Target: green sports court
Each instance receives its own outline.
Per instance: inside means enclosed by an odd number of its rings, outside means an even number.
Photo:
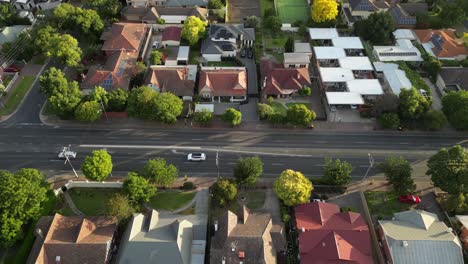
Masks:
[[[296,21],[301,20],[307,22],[310,15],[310,7],[307,2],[307,0],[275,0],[275,5],[280,18],[283,23],[292,23]]]

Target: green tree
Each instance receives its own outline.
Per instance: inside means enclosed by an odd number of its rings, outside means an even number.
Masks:
[[[441,27],[446,28],[454,26],[461,23],[467,17],[468,13],[463,8],[459,8],[464,5],[462,3],[467,1],[460,0],[459,3],[457,3],[441,2],[440,11],[438,15],[442,24],[441,23]],[[466,7],[466,2],[465,5]]]
[[[258,179],[263,173],[263,164],[262,160],[258,157],[249,157],[245,158],[240,158],[235,165],[234,170],[234,176],[236,179],[237,184],[242,185],[255,185]]]
[[[324,174],[323,179],[329,184],[342,186],[347,184],[351,182],[351,173],[353,169],[349,163],[345,161],[340,161],[340,159],[335,159],[325,158]]]
[[[284,46],[285,52],[293,52],[294,50],[294,42],[295,42],[293,37],[291,36],[289,36],[286,41]]]
[[[89,36],[100,34],[104,26],[102,19],[96,11],[91,9],[83,9],[79,7],[74,7],[72,4],[64,3],[53,10],[51,21],[60,29],[70,32],[77,30],[81,34]]]
[[[401,117],[405,120],[414,121],[418,120],[429,110],[430,106],[429,102],[417,89],[413,87],[412,89],[402,89],[399,95],[399,112]]]
[[[84,175],[89,179],[95,181],[104,181],[109,175],[112,171],[113,165],[111,156],[106,150],[102,149],[103,150],[94,150],[91,155],[86,156],[85,160],[81,166],[81,169]]]
[[[446,93],[442,98],[442,106],[443,106],[442,110],[446,116],[451,125],[457,129],[462,130],[468,130],[468,91],[460,90],[462,91],[452,92]]]
[[[257,108],[257,113],[260,119],[264,120],[266,119],[274,113],[274,109],[269,105],[267,104],[258,103]]]
[[[68,89],[61,92],[57,92],[48,97],[48,102],[52,111],[56,114],[61,117],[67,117],[71,116],[74,112],[75,108],[78,106],[81,101],[82,97],[82,93],[79,89],[77,81],[73,81],[68,84]]]
[[[62,62],[66,65],[70,67],[74,67],[79,65],[81,58],[82,51],[78,45],[78,41],[70,35],[66,34],[62,35],[58,35],[50,39],[50,45],[46,47],[45,56],[57,59]]]
[[[0,171],[0,220],[1,224],[0,233],[0,246],[5,247],[11,247],[18,239],[22,238],[23,232],[22,226],[31,220],[38,218],[44,202],[47,200],[47,184],[44,179],[44,174],[35,169],[21,169],[15,174],[5,171]]]
[[[89,95],[88,100],[91,101],[95,101],[102,105],[106,108],[108,105],[108,93],[103,87],[99,86],[95,86],[93,90]]]
[[[412,168],[410,164],[407,160],[402,157],[388,157],[384,162],[380,164],[380,167],[384,172],[386,178],[393,187],[394,192],[399,195],[411,194],[416,190],[416,186],[412,177]]]
[[[447,120],[443,112],[435,110],[430,110],[424,114],[422,118],[423,126],[427,129],[432,130],[436,130],[440,129],[446,125],[447,121]]]
[[[156,188],[150,185],[148,180],[140,176],[134,172],[130,172],[126,178],[123,183],[123,189],[125,193],[129,197],[130,201],[134,203],[149,202],[150,198],[156,193]]]
[[[260,25],[260,18],[259,18],[256,16],[251,16],[247,17],[244,24],[246,28],[250,28],[259,29]]]
[[[458,194],[449,195],[447,199],[445,205],[446,203],[447,210],[453,214],[462,215],[466,214],[468,207],[468,205],[466,199],[466,194],[462,193]]]
[[[286,170],[281,173],[278,179],[274,180],[273,189],[278,197],[283,201],[285,205],[289,206],[293,206],[305,203],[309,201],[313,187],[311,181],[305,177],[301,172],[290,170]]]
[[[208,8],[211,9],[222,9],[224,6],[222,2],[220,1],[222,0],[209,0],[208,4]]]
[[[61,70],[54,67],[52,67],[46,71],[39,77],[40,89],[41,93],[49,97],[58,93],[68,93],[69,84],[64,74]]]
[[[193,120],[197,123],[205,126],[209,124],[212,121],[213,117],[213,113],[207,110],[208,109],[204,109],[202,110],[194,113],[194,117]]]
[[[310,96],[312,92],[311,88],[306,86],[298,90],[298,93],[302,96]]]
[[[212,189],[213,198],[218,205],[223,206],[227,205],[230,201],[234,200],[237,194],[237,189],[236,185],[229,180],[227,179],[219,179],[212,185],[211,189]]]
[[[127,102],[128,98],[129,95],[127,91],[120,88],[113,90],[109,92],[107,96],[108,100],[107,111],[113,111],[120,112],[125,110],[127,106]]]
[[[123,195],[119,193],[116,193],[115,195],[110,198],[106,205],[107,211],[107,215],[112,217],[116,217],[119,223],[121,223],[132,216],[132,215],[135,211],[133,207],[130,202],[129,198],[127,195]]]
[[[164,92],[159,94],[155,99],[154,105],[155,109],[154,109],[156,114],[155,119],[161,121],[165,123],[176,123],[177,119],[181,114],[183,109],[183,102],[180,98],[173,94],[168,92]]]
[[[273,124],[277,124],[279,125],[286,124],[288,120],[287,119],[283,114],[278,112],[274,112],[274,113],[268,116],[268,121],[269,121]]]
[[[388,12],[373,12],[366,20],[357,21],[354,25],[355,30],[358,35],[364,39],[369,41],[375,45],[380,44],[387,44],[391,43],[392,32],[395,30],[394,20]]]
[[[159,95],[154,90],[147,86],[143,86],[136,88],[132,89],[130,93],[128,98],[127,109],[129,115],[137,118],[146,119],[153,119],[155,115],[154,112],[154,106],[155,98]]]
[[[233,108],[227,108],[225,112],[221,117],[222,120],[227,123],[231,124],[232,126],[236,126],[240,124],[242,121],[242,113],[239,111]]]
[[[206,29],[206,22],[202,21],[200,18],[193,16],[189,16],[183,25],[181,35],[183,39],[187,40],[190,45],[194,45],[197,44],[200,39],[201,38],[205,35]]]
[[[423,56],[424,60],[422,66],[425,71],[429,73],[431,81],[435,83],[437,79],[437,76],[442,66],[441,62],[438,59],[431,55],[425,54],[425,56]]]
[[[312,10],[311,15],[313,21],[319,23],[334,20],[338,14],[338,4],[336,1],[332,0],[315,0],[312,6]]]
[[[102,112],[102,111],[101,107],[99,103],[95,101],[85,101],[80,104],[75,110],[75,118],[79,121],[90,122],[94,122],[101,118]]]
[[[315,112],[311,111],[308,107],[302,104],[296,104],[291,107],[288,108],[287,113],[287,117],[289,122],[294,125],[305,126],[306,126],[310,125],[313,120],[315,120],[316,116]]]
[[[434,185],[451,194],[468,193],[468,151],[460,145],[456,145],[448,149],[444,148],[440,149],[437,153],[430,158],[427,164],[428,168],[426,175],[429,175]]]
[[[97,11],[100,17],[104,19],[117,18],[119,17],[121,7],[121,3],[117,0],[84,0],[83,5],[87,8]]]
[[[150,64],[153,65],[161,65],[163,60],[163,53],[157,50],[152,50],[150,54]]]
[[[391,129],[395,129],[399,127],[400,125],[400,120],[397,114],[393,113],[385,113],[381,115],[378,120],[382,127]]]
[[[161,158],[155,159],[149,159],[146,164],[143,171],[143,176],[148,179],[153,183],[159,186],[168,187],[177,179],[178,175],[178,169],[172,164],[168,164],[165,160]]]
[[[273,34],[277,34],[277,33],[281,32],[281,24],[282,26],[281,20],[278,16],[274,15],[275,16],[269,16],[264,19],[264,26],[265,28],[270,29]]]

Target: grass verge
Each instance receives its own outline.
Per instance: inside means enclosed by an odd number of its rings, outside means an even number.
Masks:
[[[73,201],[76,207],[87,216],[97,216],[104,215],[106,211],[107,203],[112,196],[116,193],[120,192],[120,189],[112,189],[90,188],[75,188],[68,190],[69,194]]]
[[[166,191],[168,192],[158,192],[151,198],[149,203],[151,207],[157,210],[165,210],[172,211],[178,209],[182,207],[192,200],[196,194],[196,192]]]
[[[378,219],[391,219],[394,213],[399,212],[405,211],[409,210],[412,205],[406,203],[402,203],[398,201],[398,196],[391,192],[365,192],[365,195],[369,209],[371,214],[377,216]]]
[[[6,103],[5,102],[4,108],[0,109],[0,115],[8,115],[14,112],[17,107],[18,107],[22,100],[34,81],[34,77],[30,76],[23,76],[25,77],[20,77],[21,79],[19,83],[13,89],[13,90],[9,96]]]
[[[248,208],[253,210],[260,209],[264,206],[266,196],[264,191],[249,191],[245,193],[245,195],[247,200],[247,204],[246,205]]]

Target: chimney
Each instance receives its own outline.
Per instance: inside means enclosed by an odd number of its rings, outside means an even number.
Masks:
[[[305,231],[305,228],[303,226],[301,229],[302,233],[306,232]]]
[[[60,264],[61,262],[61,256],[56,256],[55,258],[55,262],[56,264]]]

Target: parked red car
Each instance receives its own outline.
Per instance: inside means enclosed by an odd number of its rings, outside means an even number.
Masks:
[[[421,201],[420,197],[416,195],[406,194],[408,195],[400,195],[399,197],[399,201],[403,203],[419,204]]]
[[[5,68],[4,71],[5,72],[15,73],[20,71],[20,69],[18,69],[18,68],[14,66],[12,66]]]

